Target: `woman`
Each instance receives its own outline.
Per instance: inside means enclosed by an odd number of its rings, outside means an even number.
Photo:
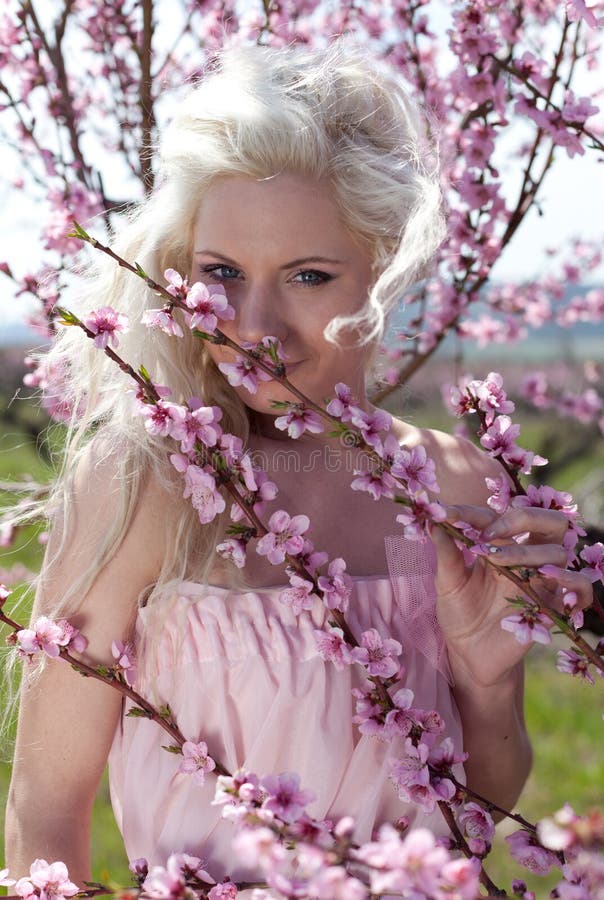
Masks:
[[[323,52],[232,48],[179,106],[162,142],[159,186],[114,244],[117,251],[159,280],[169,266],[209,285],[223,285],[236,316],[219,326],[239,344],[274,335],[287,355],[287,378],[317,404],[333,398],[336,383],[346,383],[366,417],[376,414],[365,392],[386,315],[409,284],[421,275],[444,233],[438,175],[416,111],[396,78],[338,42]],[[220,761],[268,772],[300,771],[303,786],[317,794],[313,815],[356,815],[359,839],[367,839],[378,822],[404,815],[444,832],[441,820],[399,802],[388,778],[389,746],[354,731],[350,667],[339,673],[319,656],[311,632],[325,622],[321,603],[297,619],[279,599],[287,577],[250,548],[242,571],[215,554],[229,521],[227,511],[202,527],[169,461],[166,442],[133,417],[122,372],[67,328],[51,357],[63,366],[75,416],[52,509],[53,529],[33,615],[67,616],[89,639],[86,657],[106,663],[114,640],[136,639],[139,657],[138,689],[157,703],[168,703],[189,740],[207,740]],[[345,559],[354,583],[349,622],[357,633],[371,626],[398,639],[416,705],[438,709],[457,744],[470,754],[464,772],[470,786],[505,808],[514,806],[531,764],[522,711],[522,645],[500,628],[510,584],[479,560],[469,569],[450,538],[435,528],[432,544],[411,544],[396,538],[395,508],[349,488],[363,457],[324,432],[292,440],[275,423],[280,412],[270,402],[293,398],[285,385],[261,381],[255,394],[229,385],[219,366],[234,360],[226,347],[135,326],[121,340],[120,353],[135,364],[143,362],[157,383],[169,385],[175,399],[197,397],[203,405],[223,408],[222,431],[236,433],[280,488],[270,509],[309,515],[314,548]],[[229,856],[230,827],[211,804],[213,785],[197,787],[175,775],[174,758],[160,749],[165,737],[154,723],[123,717],[119,693],[52,663],[22,694],[14,772],[7,813],[7,863],[13,874],[25,872],[34,857],[64,860],[75,883],[89,878],[89,820],[94,794],[110,751],[113,802],[130,858],[143,855],[156,865],[175,849],[203,855],[214,878],[247,875]],[[472,523],[499,547],[498,565],[565,565],[566,520],[556,512],[525,508],[498,516],[487,507],[484,477],[500,475],[499,465],[464,442],[393,418],[391,430],[400,445],[422,445],[433,459],[448,517]],[[158,299],[128,273],[100,263],[89,293],[91,309],[107,303],[137,321]],[[586,593],[579,575],[564,583]],[[512,538],[528,531],[531,539],[522,546]],[[416,621],[428,623],[422,638]]]

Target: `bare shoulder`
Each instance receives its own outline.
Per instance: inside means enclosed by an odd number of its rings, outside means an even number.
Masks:
[[[79,574],[94,567],[98,573],[94,582],[82,597],[82,608],[99,603],[99,591],[103,596],[102,606],[107,611],[128,598],[129,615],[134,615],[138,593],[157,579],[165,555],[167,539],[176,519],[180,496],[167,490],[149,469],[140,472],[124,471],[119,447],[109,448],[93,440],[78,460],[64,505],[54,513],[39,593],[37,599],[39,607],[54,607],[62,593]]]
[[[394,418],[392,427],[399,440],[410,446],[423,445],[428,456],[434,459],[437,477],[441,490],[440,499],[447,504],[459,504],[484,505],[490,493],[485,483],[485,477],[496,478],[505,472],[498,462],[466,438],[458,437],[436,429],[420,428],[409,424],[398,418]]]

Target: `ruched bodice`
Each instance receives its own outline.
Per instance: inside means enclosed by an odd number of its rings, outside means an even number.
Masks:
[[[407,815],[414,825],[424,824],[441,834],[447,832],[438,811],[430,816],[401,802],[388,777],[390,759],[400,745],[396,739],[392,745],[359,733],[352,721],[355,706],[350,689],[361,682],[358,665],[338,670],[319,655],[312,629],[323,626],[327,612],[320,602],[297,618],[278,598],[283,587],[243,592],[183,581],[139,611],[136,628],[139,663],[136,689],[157,704],[168,704],[187,740],[206,741],[211,753],[231,771],[242,766],[259,774],[299,772],[302,787],[312,789],[317,798],[308,811],[319,818],[354,815],[357,840],[369,840],[375,825]],[[141,718],[123,717],[117,730],[109,758],[111,794],[116,817],[130,859],[145,856],[151,864],[164,864],[169,853],[182,850],[205,858],[215,879],[252,877],[234,863],[230,843],[234,825],[221,817],[221,807],[212,805],[216,780],[211,774],[200,787],[188,776],[177,774],[178,758],[160,748],[170,740],[157,724]],[[409,639],[405,626],[404,591],[396,590],[390,577],[354,577],[347,621],[356,637],[369,627],[402,643],[407,686],[415,692],[415,706],[438,710],[457,748],[461,748],[461,727],[447,679]],[[427,618],[433,611],[433,597],[425,596]],[[408,594],[417,606],[418,585]],[[423,552],[417,544],[410,552]]]

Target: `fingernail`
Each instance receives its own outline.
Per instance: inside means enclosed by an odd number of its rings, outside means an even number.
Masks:
[[[490,545],[488,549],[488,553],[491,554],[496,554],[501,552],[503,548],[499,546]]]

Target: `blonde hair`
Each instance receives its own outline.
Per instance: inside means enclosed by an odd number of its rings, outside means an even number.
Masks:
[[[156,187],[150,197],[131,210],[111,246],[128,261],[138,261],[149,275],[160,282],[169,266],[184,274],[190,271],[194,221],[208,185],[217,177],[241,175],[262,179],[287,171],[329,181],[346,226],[372,249],[376,278],[364,307],[355,315],[332,319],[324,337],[337,344],[340,329],[358,328],[360,343],[379,344],[388,314],[409,286],[422,276],[445,232],[436,153],[428,138],[426,123],[396,74],[341,38],[322,50],[235,45],[220,52],[178,106],[159,143]],[[69,616],[119,546],[131,521],[145,473],[169,485],[179,478],[169,465],[164,440],[146,432],[140,419],[132,415],[127,377],[75,328],[64,328],[49,353],[48,363],[63,370],[66,390],[74,412],[68,425],[61,470],[45,510],[55,521],[62,520],[61,534],[67,535],[72,475],[93,434],[98,446],[112,448],[120,492],[118,517],[85,571],[80,573],[52,615]],[[195,395],[205,404],[223,408],[222,429],[237,434],[245,444],[255,419],[209,357],[205,345],[187,331],[181,340],[137,325],[145,309],[159,306],[158,299],[140,280],[101,255],[94,254],[83,304],[85,310],[109,305],[130,317],[131,331],[120,337],[120,354],[136,367],[143,362],[156,383],[169,385],[177,402]],[[151,602],[170,581],[193,580],[204,582],[216,561],[215,546],[223,538],[230,508],[202,529],[190,503],[185,500],[161,573],[147,601]],[[233,572],[233,587],[248,587],[243,570]]]

